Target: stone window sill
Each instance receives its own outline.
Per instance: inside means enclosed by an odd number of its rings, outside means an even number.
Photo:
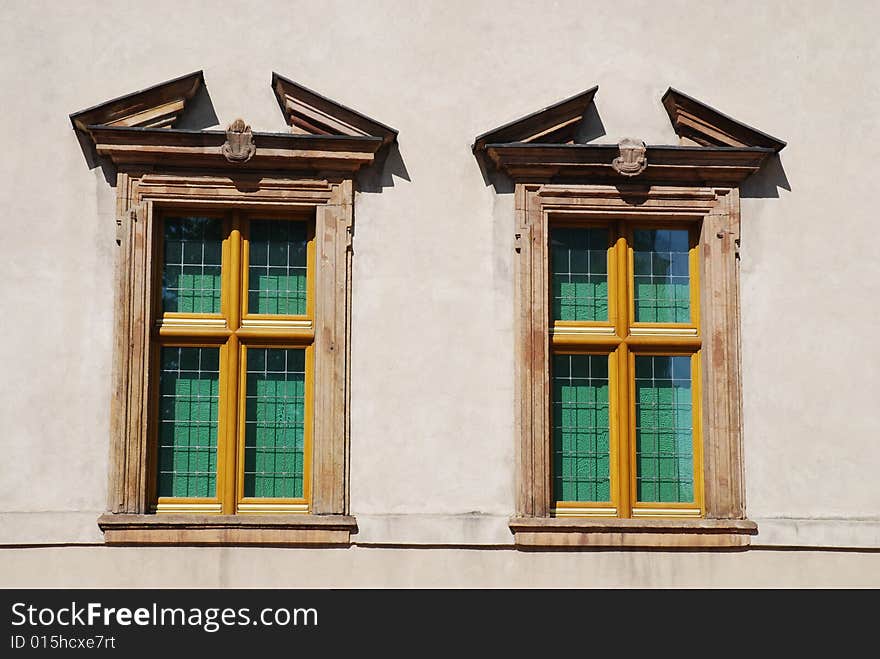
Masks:
[[[104,534],[104,540],[106,545],[238,545],[350,547],[352,533],[357,533],[357,523],[355,517],[340,515],[231,515],[119,514],[107,513],[98,518],[98,525]]]
[[[509,526],[514,535],[517,547],[527,548],[550,547],[578,547],[709,548],[744,547],[749,545],[751,536],[757,534],[757,525],[751,520],[679,519],[607,519],[585,518],[511,518]]]

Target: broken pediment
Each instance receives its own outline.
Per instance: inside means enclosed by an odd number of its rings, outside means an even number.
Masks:
[[[106,102],[69,115],[76,129],[89,132],[91,126],[155,128],[168,128],[173,126],[180,118],[188,101],[193,98],[204,80],[202,71],[197,71]]]
[[[712,185],[735,187],[760,168],[767,159],[785,146],[784,142],[739,122],[696,100],[670,88],[662,99],[682,143],[677,145],[646,145],[636,136],[628,136],[616,144],[579,143],[574,139],[587,108],[593,101],[598,86],[478,136],[473,145],[474,155],[518,181],[577,180],[588,183],[630,183],[666,185]]]
[[[204,83],[202,70],[106,102],[69,115],[73,126],[89,137],[98,155],[108,157],[116,166],[161,168],[166,167],[260,170],[287,170],[324,175],[333,172],[350,174],[373,162],[378,151],[396,139],[397,131],[308,90],[274,73],[272,83],[296,129],[292,132],[253,132],[242,118],[229,123],[227,130],[183,130],[175,127],[188,104]]]
[[[754,147],[768,148],[778,153],[786,146],[785,142],[736,120],[690,96],[670,87],[661,99],[676,133],[682,139],[701,146]]]
[[[381,137],[384,144],[389,144],[397,137],[397,131],[354,110],[325,97],[273,71],[272,86],[292,133],[303,135],[329,135],[359,137]]]
[[[587,90],[521,118],[508,123],[478,136],[475,140],[472,150],[476,153],[484,149],[488,144],[503,143],[518,143],[565,144],[572,143],[586,111],[598,90],[598,85]]]

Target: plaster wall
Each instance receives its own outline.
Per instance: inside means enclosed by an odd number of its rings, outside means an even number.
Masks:
[[[0,25],[0,125],[7,131],[0,166],[1,241],[0,402],[0,544],[101,542],[95,519],[105,507],[110,389],[115,192],[99,167],[90,167],[66,116],[73,111],[202,68],[212,104],[188,120],[201,129],[243,117],[258,131],[286,129],[268,82],[274,70],[400,130],[399,153],[377,177],[383,183],[357,195],[353,295],[351,502],[363,543],[504,544],[512,541],[506,522],[514,506],[512,278],[513,198],[487,184],[469,148],[475,135],[597,84],[599,143],[634,135],[656,145],[677,142],[659,99],[670,84],[789,143],[780,158],[743,186],[742,321],[747,508],[761,530],[755,544],[880,548],[880,413],[877,408],[880,265],[873,238],[875,169],[880,153],[880,79],[869,63],[880,59],[875,30],[880,8],[876,3],[773,2],[644,2],[244,2],[158,2],[13,2]],[[716,560],[708,573],[682,559],[634,553],[622,558],[579,558],[593,571],[604,560],[618,569],[665,559],[668,568],[723,581],[756,564],[771,574],[780,555]],[[476,570],[479,561],[494,561],[500,576],[518,561],[539,564],[552,576],[560,557],[487,558],[464,550],[453,559]],[[3,552],[7,582],[16,564],[29,571],[45,554]],[[842,580],[871,558],[807,558],[839,567]],[[220,551],[233,581],[245,579],[243,552]],[[345,561],[346,553],[307,551],[308,561]],[[107,560],[108,550],[75,550],[86,561]],[[349,575],[358,562],[382,550],[350,551]]]
[[[392,588],[437,588],[441,587],[506,588],[714,587],[729,588],[793,587],[875,587],[880,586],[880,554],[868,552],[795,551],[753,550],[746,552],[520,552],[515,550],[378,548],[362,547],[341,550],[309,549],[220,548],[48,547],[21,549],[0,549],[4,567],[0,575],[0,587],[117,587]]]

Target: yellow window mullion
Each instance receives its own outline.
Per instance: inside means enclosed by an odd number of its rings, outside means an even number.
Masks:
[[[627,264],[628,254],[628,246],[625,231],[625,226],[624,222],[618,222],[615,228],[615,242],[614,247],[610,252],[609,272],[614,276],[609,276],[609,298],[614,300],[615,306],[614,326],[618,340],[622,341],[627,337],[629,324],[629,283],[627,278],[628,268]]]
[[[630,365],[630,354],[626,343],[621,343],[612,357],[617,360],[617,369],[616,386],[613,392],[617,407],[617,447],[618,471],[617,475],[619,496],[618,506],[618,517],[631,518],[632,502],[634,498],[633,488],[634,478],[632,474],[634,462],[632,455],[632,445],[630,405],[633,380]]]
[[[614,388],[610,390],[616,405],[616,432],[613,436],[616,442],[617,470],[616,474],[618,495],[617,508],[619,517],[630,517],[633,497],[632,492],[632,474],[630,419],[630,384],[631,376],[629,350],[624,341],[629,333],[631,309],[631,283],[629,278],[630,266],[630,253],[626,223],[619,220],[616,229],[616,240],[613,270],[615,274],[613,288],[610,292],[615,298],[617,310],[615,327],[617,336],[621,342],[612,354],[612,359],[616,359],[616,375]]]
[[[312,472],[313,438],[314,392],[314,364],[315,356],[314,343],[306,347],[305,372],[305,406],[304,423],[303,496],[310,510],[312,505]]]
[[[700,249],[699,245],[700,235],[700,225],[693,225],[690,229],[689,267],[690,303],[691,322],[697,329],[699,335],[702,335],[700,316],[701,309],[700,290]]]
[[[224,282],[227,292],[229,305],[226,313],[229,329],[234,332],[240,328],[242,314],[241,307],[242,259],[242,233],[241,229],[242,221],[239,213],[232,214],[228,243],[228,249],[224,255],[228,263],[226,280]]]
[[[238,420],[240,341],[235,332],[239,329],[241,321],[241,299],[240,295],[242,238],[241,237],[241,216],[237,212],[232,214],[229,222],[230,229],[223,254],[226,265],[223,285],[226,292],[226,300],[225,314],[228,327],[232,333],[225,346],[225,362],[222,371],[225,375],[224,395],[222,399],[220,412],[224,422],[223,441],[223,452],[218,482],[223,514],[234,514],[236,498],[236,476],[238,469],[239,441]]]
[[[697,351],[691,356],[692,364],[691,374],[692,380],[692,406],[694,478],[694,494],[695,502],[700,511],[701,516],[705,514],[705,490],[703,462],[703,434],[702,411],[702,368],[701,351]]]
[[[220,433],[222,450],[218,460],[218,494],[221,501],[223,514],[234,514],[237,429],[237,417],[236,406],[238,386],[237,369],[238,361],[238,338],[233,334],[222,349],[221,360],[221,381],[222,393],[220,403],[221,428]]]
[[[235,402],[238,411],[235,429],[235,435],[237,439],[235,446],[235,452],[237,459],[237,465],[233,477],[236,487],[234,502],[234,510],[238,513],[238,506],[244,494],[244,460],[245,444],[244,440],[246,428],[246,416],[247,354],[247,345],[241,344],[238,350],[239,358],[238,368],[234,375],[238,383],[237,396]]]

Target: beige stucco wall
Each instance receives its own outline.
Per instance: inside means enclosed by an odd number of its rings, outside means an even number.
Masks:
[[[47,547],[38,549],[0,549],[3,567],[0,571],[0,587],[223,587],[308,588],[331,587],[368,588],[460,587],[487,588],[723,587],[727,588],[794,587],[806,585],[818,587],[880,587],[880,553],[857,552],[752,550],[746,553],[676,552],[524,552],[513,550],[377,548],[359,547],[343,550],[307,549],[222,548]]]
[[[671,85],[788,142],[780,162],[743,188],[742,299],[747,507],[761,529],[755,544],[880,548],[880,415],[878,411],[880,262],[872,232],[880,105],[876,3],[774,2],[584,2],[227,2],[13,2],[0,22],[0,118],[5,134],[0,170],[3,239],[0,243],[0,365],[0,544],[100,542],[95,519],[106,503],[114,195],[100,168],[90,170],[67,117],[70,112],[202,68],[220,126],[241,115],[257,130],[285,130],[268,82],[273,69],[398,129],[401,160],[388,166],[382,191],[359,193],[356,201],[351,436],[351,505],[363,543],[504,544],[512,539],[505,523],[513,508],[512,196],[487,185],[468,147],[476,134],[599,83],[596,107],[609,143],[631,135],[655,144],[676,142],[659,97]],[[499,583],[525,566],[539,571],[548,584],[568,573],[565,556],[583,566],[583,580],[729,584],[751,570],[786,583],[818,579],[818,570],[832,570],[821,583],[856,583],[866,570],[879,574],[874,554],[772,553],[679,556],[641,553],[525,556],[510,551],[440,550],[425,562],[424,579]],[[120,583],[139,557],[174,557],[169,574],[184,575],[202,553],[215,567],[192,582],[245,584],[270,573],[253,571],[253,550],[66,549],[3,550],[0,573],[6,583],[46,582],[36,567],[46,562],[108,562]],[[401,560],[408,567],[388,582],[417,583],[423,550],[362,549],[298,553],[322,574],[341,569],[355,583],[393,574],[382,567]],[[267,561],[284,561],[290,553],[266,550]]]

